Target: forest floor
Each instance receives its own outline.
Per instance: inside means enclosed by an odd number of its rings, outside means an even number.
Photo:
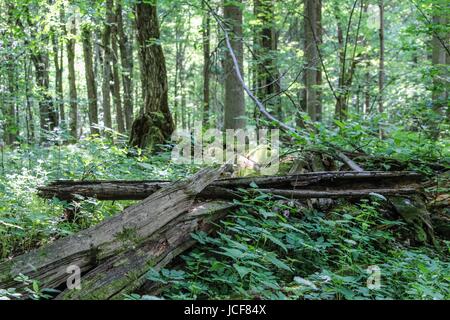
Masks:
[[[218,232],[211,236],[201,232],[191,235],[199,243],[163,270],[148,270],[148,279],[159,284],[158,297],[169,299],[372,299],[450,299],[450,243],[448,235],[437,233],[435,245],[415,241],[407,224],[398,218],[382,197],[375,196],[357,201],[338,200],[328,207],[323,207],[311,201],[302,202],[279,199],[268,194],[247,195],[237,202],[238,207],[230,211],[226,219],[218,223]],[[45,200],[37,197],[37,187],[57,179],[87,180],[120,179],[133,180],[154,179],[177,180],[197,172],[202,166],[190,165],[177,165],[170,161],[170,151],[152,155],[141,152],[131,158],[125,144],[110,142],[101,138],[89,138],[72,145],[55,145],[45,148],[23,145],[19,148],[2,150],[2,174],[0,178],[0,262],[96,224],[106,218],[115,215],[134,201],[99,201],[91,198],[81,199],[75,220],[69,223],[63,219],[63,211],[68,203],[57,199]],[[344,149],[359,155],[363,150],[365,156],[354,157],[364,164],[365,170],[409,170],[421,173],[429,180],[425,190],[431,214],[450,219],[448,201],[449,197],[450,139],[430,139],[420,133],[397,129],[382,141],[358,123],[333,130],[319,128],[319,133],[299,137],[281,152],[295,158],[314,146],[314,150],[325,150],[325,138]],[[27,293],[38,300],[48,298],[51,294],[32,279],[24,277],[20,280],[28,284]],[[21,293],[12,288],[0,291],[0,299],[19,297]],[[126,299],[155,299],[144,291],[122,297]],[[293,163],[288,163],[281,170],[287,170]]]

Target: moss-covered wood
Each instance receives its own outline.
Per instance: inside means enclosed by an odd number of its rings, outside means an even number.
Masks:
[[[157,191],[141,202],[126,209],[120,214],[106,220],[95,226],[68,237],[55,241],[49,245],[30,252],[0,264],[0,288],[19,288],[24,285],[13,280],[20,274],[28,275],[31,279],[38,280],[42,288],[56,288],[65,283],[68,276],[67,267],[73,265],[78,266],[83,273],[89,271],[108,259],[126,253],[133,246],[139,246],[169,223],[184,213],[192,206],[195,196],[219,176],[222,170],[205,169],[183,182],[175,182]]]

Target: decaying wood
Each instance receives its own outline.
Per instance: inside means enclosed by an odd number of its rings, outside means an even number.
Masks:
[[[141,286],[146,280],[145,276],[151,266],[158,271],[169,263],[172,259],[180,254],[185,250],[194,245],[195,241],[191,237],[191,233],[197,231],[209,233],[214,229],[213,223],[224,217],[227,211],[235,205],[228,202],[218,201],[211,202],[202,202],[195,204],[191,210],[186,214],[178,217],[153,234],[149,239],[139,245],[129,240],[129,249],[117,255],[110,258],[83,276],[80,290],[71,290],[67,289],[59,295],[56,299],[121,299],[124,295],[132,292]]]
[[[195,196],[202,191],[205,187],[218,178],[222,170],[204,169],[186,181],[171,183],[152,194],[143,201],[126,209],[120,214],[106,220],[95,226],[78,233],[56,241],[50,244],[0,264],[0,288],[19,288],[24,286],[13,279],[20,274],[26,275],[35,280],[38,280],[42,287],[55,288],[65,282],[68,276],[67,271],[68,266],[74,265],[80,268],[82,272],[86,272],[103,262],[127,252],[131,242],[138,246],[143,244],[166,225],[183,214],[192,206]]]
[[[341,192],[340,196],[359,194],[363,196],[374,192],[382,194],[402,194],[413,193],[420,188],[421,175],[411,172],[352,172],[318,172],[280,176],[267,176],[223,179],[213,182],[202,191],[198,196],[216,198],[232,198],[237,196],[237,188],[248,188],[255,184],[262,189],[297,190],[303,190],[294,194],[301,198],[308,197],[328,197]],[[144,199],[158,190],[171,184],[167,181],[153,181],[57,181],[47,186],[39,188],[39,196],[46,198],[58,198],[62,200],[70,200],[78,196],[85,197],[92,197],[102,200],[139,200]]]

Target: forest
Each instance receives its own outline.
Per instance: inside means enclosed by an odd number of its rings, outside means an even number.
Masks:
[[[449,300],[450,292],[450,1],[442,0],[0,0],[0,300]]]

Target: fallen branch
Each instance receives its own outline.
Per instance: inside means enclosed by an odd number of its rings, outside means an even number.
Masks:
[[[349,190],[366,196],[375,189],[377,193],[387,192],[392,195],[397,190],[401,190],[399,194],[403,194],[408,191],[413,193],[420,188],[421,175],[411,172],[346,172],[318,172],[280,176],[268,176],[221,179],[213,182],[198,194],[202,198],[223,198],[227,199],[236,197],[240,189],[251,188],[255,185],[259,188],[264,189],[303,190],[305,197],[309,195],[323,196],[317,191],[328,191],[332,194],[342,191],[343,197]],[[62,200],[72,200],[85,197],[92,197],[101,200],[140,200],[169,185],[169,181],[56,181],[49,185],[39,188],[39,196],[46,198],[51,198],[55,197]]]

